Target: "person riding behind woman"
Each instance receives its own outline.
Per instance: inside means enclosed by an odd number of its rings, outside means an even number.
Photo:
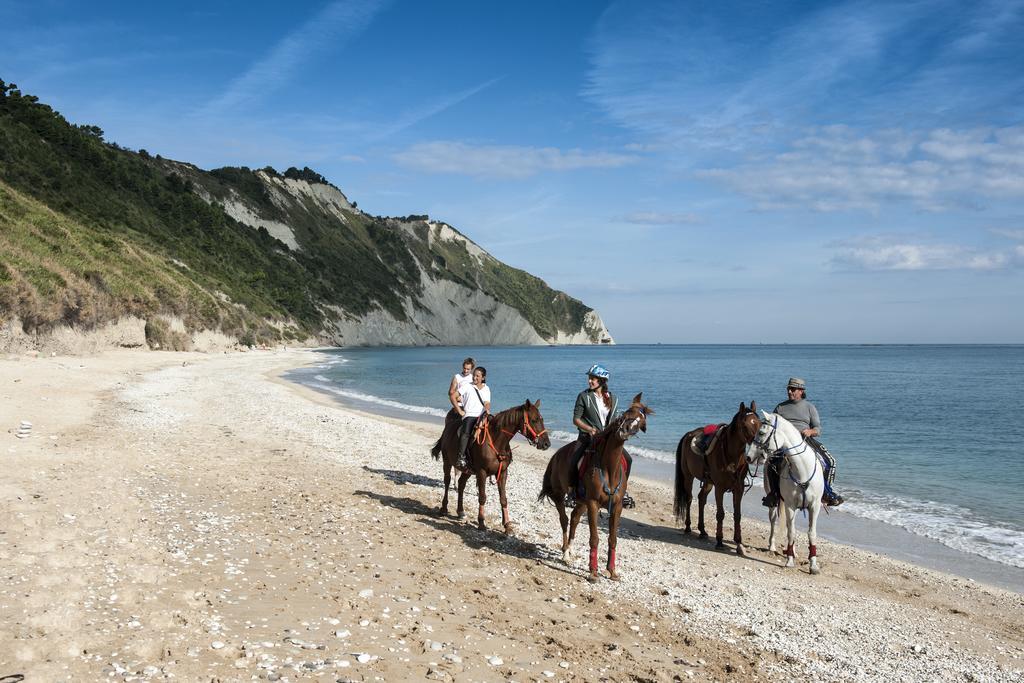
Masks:
[[[577,395],[573,413],[573,423],[578,429],[577,447],[571,462],[570,473],[571,487],[569,497],[573,497],[577,489],[579,477],[579,465],[584,453],[594,447],[594,437],[602,432],[616,416],[617,400],[610,391],[608,385],[610,372],[600,364],[594,364],[587,372],[588,387]],[[622,500],[625,507],[633,507],[633,498],[628,496]],[[624,451],[627,462],[627,477],[632,465],[632,457]]]
[[[481,415],[490,412],[491,393],[489,387],[485,385],[486,375],[486,368],[479,366],[473,370],[472,383],[460,386],[460,403],[455,407],[462,419],[462,425],[460,433],[457,467],[459,469],[465,469],[467,465],[467,457],[466,452],[476,424]]]
[[[791,377],[787,385],[788,399],[776,406],[773,412],[782,416],[797,428],[806,441],[825,463],[825,491],[822,502],[829,506],[837,506],[845,500],[833,490],[832,485],[835,476],[836,466],[835,458],[817,438],[821,432],[821,423],[817,409],[806,397],[806,383],[802,378]],[[780,476],[778,464],[769,463],[766,470],[770,491],[762,501],[765,506],[774,507],[779,501],[779,482]]]

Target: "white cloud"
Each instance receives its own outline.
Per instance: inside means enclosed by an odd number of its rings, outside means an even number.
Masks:
[[[992,271],[1023,264],[1024,248],[1019,244],[1015,252],[997,251],[984,251],[968,246],[941,243],[898,241],[899,237],[885,236],[874,236],[836,245],[836,252],[832,264],[841,268],[876,271],[970,270],[979,271]]]
[[[638,161],[638,156],[607,152],[588,152],[578,149],[563,150],[550,147],[543,148],[524,146],[475,145],[452,141],[435,141],[415,145],[393,157],[396,162],[405,167],[432,173],[448,173],[482,177],[503,178],[524,178],[545,171],[566,171],[590,168],[616,168]]]
[[[633,212],[625,216],[623,220],[630,223],[644,225],[688,225],[700,223],[701,221],[700,217],[692,213],[680,213],[649,211]]]
[[[887,201],[907,201],[924,210],[941,211],[957,207],[974,206],[982,199],[1024,199],[1024,127],[995,128],[959,130],[939,129],[923,134],[888,131],[862,136],[844,127],[823,128],[795,142],[790,149],[765,160],[740,164],[731,168],[717,168],[698,172],[698,177],[719,181],[752,198],[760,208],[769,209],[798,207],[821,211],[876,209]]]

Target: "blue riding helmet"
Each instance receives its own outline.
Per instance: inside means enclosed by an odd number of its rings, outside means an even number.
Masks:
[[[599,364],[595,364],[588,370],[586,374],[590,376],[607,379],[610,377],[610,373],[606,368]]]

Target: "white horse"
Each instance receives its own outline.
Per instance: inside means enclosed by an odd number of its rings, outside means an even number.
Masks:
[[[754,441],[747,446],[745,456],[748,464],[757,464],[777,454],[783,458],[780,467],[780,501],[785,511],[787,528],[786,567],[795,567],[794,544],[796,510],[807,510],[810,574],[820,573],[817,561],[816,536],[816,523],[821,507],[821,500],[824,489],[824,479],[821,465],[815,451],[804,439],[799,430],[783,417],[774,413],[770,414],[762,410],[762,424]],[[775,552],[776,522],[779,516],[779,505],[769,509],[770,530],[769,551]],[[763,482],[767,494],[768,490],[767,472]]]

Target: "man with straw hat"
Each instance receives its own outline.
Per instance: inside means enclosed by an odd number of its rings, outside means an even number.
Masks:
[[[843,502],[843,498],[832,489],[836,468],[835,459],[827,449],[817,438],[821,432],[821,425],[817,409],[806,397],[806,381],[798,377],[791,377],[787,384],[788,399],[776,406],[773,412],[782,416],[797,428],[807,442],[821,458],[825,464],[825,491],[822,502],[828,506],[837,506]],[[779,472],[776,466],[769,464],[766,471],[770,492],[762,501],[765,506],[772,507],[778,504]]]

